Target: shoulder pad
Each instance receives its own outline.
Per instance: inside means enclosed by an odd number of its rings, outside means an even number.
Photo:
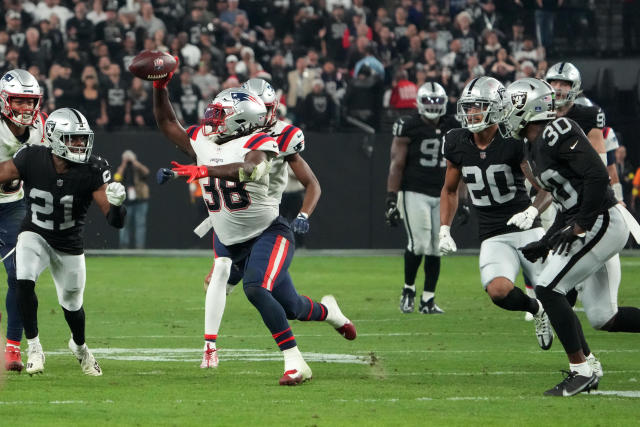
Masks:
[[[96,155],[91,155],[88,163],[93,170],[100,171],[107,169],[110,167],[108,161],[104,158],[100,156]]]
[[[393,125],[392,132],[393,136],[398,137],[406,137],[409,130],[415,127],[416,124],[414,116],[402,116],[395,121]]]
[[[265,150],[269,150],[272,143],[273,151],[277,151],[277,145],[276,140],[269,135],[263,132],[259,132],[252,135],[245,137],[247,138],[242,147],[251,150],[257,150],[261,149]]]
[[[286,125],[276,139],[280,152],[287,152],[290,146],[294,148],[296,152],[301,151],[304,147],[304,135],[301,129],[293,125]]]
[[[197,136],[198,132],[201,127],[202,126],[195,125],[191,125],[193,126],[188,127],[186,131],[186,132],[191,140],[195,140]]]

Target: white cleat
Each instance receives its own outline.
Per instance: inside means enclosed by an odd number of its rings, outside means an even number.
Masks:
[[[44,371],[45,356],[41,345],[37,344],[29,347],[28,352],[28,358],[26,366],[26,371],[29,375],[40,374]]]
[[[546,350],[550,349],[552,345],[553,339],[553,331],[548,317],[545,311],[534,316],[535,331],[538,342],[541,349]]]
[[[303,359],[298,364],[292,369],[285,371],[279,382],[280,385],[295,386],[312,379],[312,372],[310,368]]]
[[[603,369],[601,364],[598,358],[597,358],[591,353],[586,359],[593,372],[598,378],[599,379],[603,377]]]
[[[330,295],[326,295],[321,299],[321,303],[327,308],[327,312],[326,321],[338,331],[342,336],[348,340],[354,340],[357,334],[355,327],[353,324],[341,311],[334,296]]]
[[[524,318],[524,320],[528,322],[533,321],[534,317],[531,313],[527,312],[526,311]]]
[[[217,368],[219,363],[218,354],[215,343],[205,342],[203,357],[200,368],[204,369],[213,368]]]
[[[69,341],[68,346],[76,358],[79,362],[82,370],[84,374],[91,376],[102,376],[102,371],[98,363],[87,346],[86,343],[81,346],[79,346],[73,341],[73,337]]]

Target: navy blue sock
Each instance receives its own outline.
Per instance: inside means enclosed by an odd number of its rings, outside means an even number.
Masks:
[[[247,286],[245,283],[244,290],[247,297],[260,313],[265,324],[270,331],[281,351],[297,346],[293,333],[291,332],[285,311],[281,304],[275,299],[269,291],[259,286]]]
[[[18,303],[17,288],[17,281],[15,277],[16,276],[7,278],[8,286],[5,303],[7,316],[7,329],[6,338],[13,344],[19,345],[23,332],[23,327],[22,320]]]
[[[436,256],[425,255],[424,271],[425,275],[424,287],[424,291],[428,292],[435,293],[436,285],[439,277],[441,261],[440,257]]]
[[[417,255],[410,251],[405,248],[404,257],[404,279],[406,285],[414,285],[418,269],[420,265],[422,259],[422,255]]]
[[[298,313],[297,320],[304,321],[324,321],[327,315],[327,311],[326,307],[322,304],[316,301],[315,302],[306,296],[299,296],[300,302],[300,308]]]

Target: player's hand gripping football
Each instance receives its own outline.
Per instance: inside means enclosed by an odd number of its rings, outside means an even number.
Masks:
[[[179,63],[179,59],[177,56],[173,56],[176,61],[176,65],[174,69],[174,71],[168,73],[168,75],[163,79],[153,81],[153,84],[154,88],[161,89],[166,88],[173,76],[176,70],[178,70],[180,64]]]
[[[305,234],[309,231],[310,225],[308,220],[308,216],[305,212],[300,212],[296,218],[293,221],[291,225],[294,233],[301,234]]]
[[[172,167],[171,171],[175,173],[180,176],[185,176],[189,177],[187,180],[188,183],[194,182],[195,180],[209,176],[207,166],[203,165],[198,166],[196,165],[184,165],[177,163],[179,162],[171,161]]]
[[[538,215],[538,209],[533,206],[529,206],[526,210],[518,213],[514,215],[508,220],[507,225],[514,225],[522,230],[527,230],[531,228],[535,219]]]
[[[574,242],[580,238],[583,242],[585,238],[585,234],[584,232],[576,234],[575,230],[574,225],[567,225],[562,229],[555,233],[550,239],[550,245],[554,253],[564,255],[568,255]]]
[[[126,197],[125,187],[119,182],[111,182],[106,189],[106,193],[107,199],[109,203],[115,206],[120,206],[124,201]]]
[[[388,192],[385,202],[386,209],[385,212],[385,220],[387,224],[392,227],[396,227],[399,223],[400,218],[400,214],[397,205],[397,193],[392,192]]]
[[[535,263],[538,259],[542,258],[542,262],[544,262],[549,253],[550,249],[549,242],[545,239],[540,239],[542,240],[532,242],[528,244],[523,247],[517,248],[522,252],[524,257],[530,262]]]
[[[168,168],[161,168],[156,172],[156,177],[157,183],[161,185],[169,181],[178,177],[177,173]]]
[[[450,234],[450,227],[445,225],[441,225],[439,233],[439,251],[444,255],[452,253],[457,251],[457,247],[453,239]]]

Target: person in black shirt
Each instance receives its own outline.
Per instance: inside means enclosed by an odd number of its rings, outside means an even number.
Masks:
[[[536,283],[536,293],[544,307],[569,359],[570,368],[566,378],[553,388],[546,391],[544,395],[569,396],[596,388],[602,375],[602,366],[591,353],[583,335],[579,322],[564,295],[582,283],[582,301],[587,317],[594,328],[614,332],[640,332],[640,309],[633,307],[617,307],[617,293],[621,276],[618,254],[627,242],[630,230],[640,230],[639,226],[628,211],[616,201],[610,186],[607,170],[593,147],[576,122],[566,117],[555,118],[555,91],[546,81],[527,78],[516,81],[508,87],[505,95],[508,103],[508,112],[505,116],[504,125],[508,135],[526,140],[525,157],[532,170],[537,184],[552,194],[558,211],[553,224],[542,238],[521,248],[523,255],[532,262],[547,259]]]
[[[27,206],[27,213],[23,221],[16,248],[16,266],[18,286],[18,302],[29,346],[26,370],[30,375],[44,372],[45,357],[38,336],[36,281],[45,268],[49,267],[55,284],[59,301],[72,334],[68,347],[79,361],[84,374],[95,376],[103,375],[101,369],[85,343],[85,315],[83,307],[83,296],[86,274],[82,235],[88,208],[94,199],[112,227],[121,228],[127,211],[121,206],[125,198],[125,190],[121,184],[112,182],[108,163],[100,157],[91,156],[94,135],[85,117],[73,108],[63,108],[53,112],[45,123],[45,136],[50,146],[24,145],[10,160],[0,163],[0,182],[8,182],[20,178],[24,183]]]

